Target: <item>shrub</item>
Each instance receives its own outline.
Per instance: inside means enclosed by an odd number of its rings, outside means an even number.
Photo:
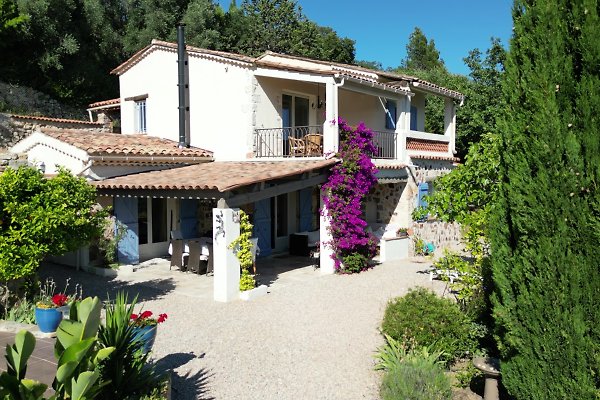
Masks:
[[[407,399],[416,400],[450,400],[452,397],[452,392],[450,380],[444,373],[443,369],[429,358],[416,355],[401,361],[392,369],[387,372],[383,379],[381,387],[381,396],[383,400],[403,400]]]
[[[394,339],[403,341],[409,344],[411,348],[425,346],[437,351],[443,352],[441,359],[448,363],[474,352],[477,348],[477,342],[471,332],[472,323],[466,315],[462,313],[456,304],[450,300],[441,298],[431,291],[424,288],[418,288],[410,291],[406,296],[391,300],[386,309],[382,326],[383,332]]]

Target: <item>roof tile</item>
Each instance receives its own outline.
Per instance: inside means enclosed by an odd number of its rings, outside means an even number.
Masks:
[[[179,148],[176,142],[166,139],[140,134],[132,134],[128,135],[111,133],[97,133],[84,130],[51,128],[41,128],[41,132],[46,135],[86,151],[91,156],[100,156],[104,155],[119,156],[151,156],[188,157],[211,158],[212,152],[199,148],[194,147],[184,148]]]
[[[217,190],[221,192],[260,182],[287,177],[330,166],[336,163],[336,159],[326,160],[280,161],[215,162],[198,164],[178,168],[134,174],[108,179],[92,183],[98,188],[105,189],[156,190]]]

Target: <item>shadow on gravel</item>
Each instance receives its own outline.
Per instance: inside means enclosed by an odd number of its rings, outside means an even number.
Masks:
[[[119,291],[125,291],[132,299],[137,293],[138,297],[137,304],[164,297],[175,289],[175,285],[172,279],[156,279],[148,281],[136,283],[132,283],[124,281],[119,281],[112,277],[101,277],[82,271],[77,271],[72,267],[49,263],[43,263],[38,271],[40,282],[51,277],[56,283],[57,287],[57,291],[63,291],[66,280],[70,278],[67,294],[73,293],[76,285],[80,285],[83,289],[83,296],[97,296],[102,300],[106,300],[108,296],[113,300]]]
[[[174,369],[186,364],[190,361],[197,358],[203,358],[205,354],[197,355],[193,353],[174,353],[166,356],[156,362],[156,366],[158,370],[168,371],[172,371],[172,390],[174,395],[173,399],[190,400],[194,399],[207,400],[214,400],[214,397],[208,395],[206,386],[207,386],[209,379],[212,375],[208,375],[204,369],[194,373],[190,371],[181,377]]]

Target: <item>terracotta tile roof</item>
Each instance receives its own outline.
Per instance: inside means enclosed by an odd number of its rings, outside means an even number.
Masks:
[[[147,135],[137,134],[126,135],[111,133],[97,133],[84,130],[49,128],[42,128],[41,131],[44,134],[76,147],[87,152],[91,156],[120,156],[124,157],[131,156],[151,156],[184,157],[211,158],[212,152],[199,148],[192,147],[188,148],[178,148],[177,142]]]
[[[406,138],[406,148],[409,150],[427,151],[440,152],[448,152],[448,142],[441,142],[430,140],[411,138]]]
[[[293,161],[275,161],[217,162],[205,163],[171,169],[141,173],[107,179],[92,183],[98,188],[104,189],[181,190],[217,190],[221,192],[260,182],[283,178],[330,166],[336,163],[335,159],[327,160]]]
[[[49,122],[53,122],[71,124],[79,124],[90,125],[101,126],[104,124],[97,122],[93,122],[82,120],[67,119],[59,118],[46,117],[42,116],[20,115],[14,115],[13,113],[12,118],[24,120],[44,121]]]
[[[175,52],[177,51],[177,43],[173,43],[159,40],[153,39],[150,45],[145,47],[137,52],[127,60],[112,70],[111,74],[121,75],[140,61],[153,51],[160,49]],[[251,65],[254,61],[254,58],[238,54],[200,48],[188,45],[185,46],[189,56],[200,55],[216,57],[231,61],[240,62]]]
[[[421,155],[411,155],[413,156],[409,156],[413,159],[434,160],[460,162],[460,158],[456,157],[448,156],[441,156]]]
[[[115,105],[116,106],[120,104],[120,98],[114,98],[116,99],[112,99],[101,101],[96,102],[88,105],[88,108],[93,108],[98,107],[111,105]]]
[[[233,53],[206,49],[185,45],[189,56],[202,56],[234,62],[249,66],[262,66],[269,68],[307,72],[329,75],[335,73],[383,85],[393,90],[406,90],[406,84],[409,83],[426,91],[430,91],[461,100],[465,99],[463,95],[456,91],[450,90],[415,77],[384,71],[373,70],[360,66],[313,59],[277,53],[268,51],[256,58]],[[113,69],[110,73],[119,75],[125,72],[155,50],[159,49],[176,52],[178,44],[154,39],[150,45],[140,50],[120,65]],[[305,64],[293,66],[287,63],[268,60],[275,57],[298,61]]]

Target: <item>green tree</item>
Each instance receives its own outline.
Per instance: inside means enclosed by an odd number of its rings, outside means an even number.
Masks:
[[[428,40],[420,28],[415,27],[414,31],[410,34],[408,43],[406,47],[407,56],[402,62],[402,67],[409,70],[415,70],[430,71],[439,68],[445,69],[444,63],[440,56],[440,52],[436,49],[434,39]]]
[[[100,234],[104,219],[107,215],[106,211],[96,208],[96,190],[82,178],[78,178],[63,170],[54,178],[47,179],[36,169],[23,167],[16,170],[8,168],[0,176],[0,282],[32,275],[44,257],[50,254],[58,255],[78,249]]]
[[[494,281],[497,289],[494,295],[494,312],[502,361],[503,384],[516,399],[597,399],[600,387],[600,281],[598,263],[600,256],[600,196],[598,190],[600,179],[600,77],[599,6],[597,1],[577,0],[532,1],[516,0],[513,10],[514,32],[506,64],[505,94],[507,102],[500,121],[500,187],[497,207],[493,214],[491,237]]]
[[[221,9],[210,0],[192,0],[189,4],[183,18],[182,22],[186,24],[186,39],[187,43],[198,47],[210,49],[216,49],[220,47],[221,37],[219,30],[222,26],[224,15]]]

